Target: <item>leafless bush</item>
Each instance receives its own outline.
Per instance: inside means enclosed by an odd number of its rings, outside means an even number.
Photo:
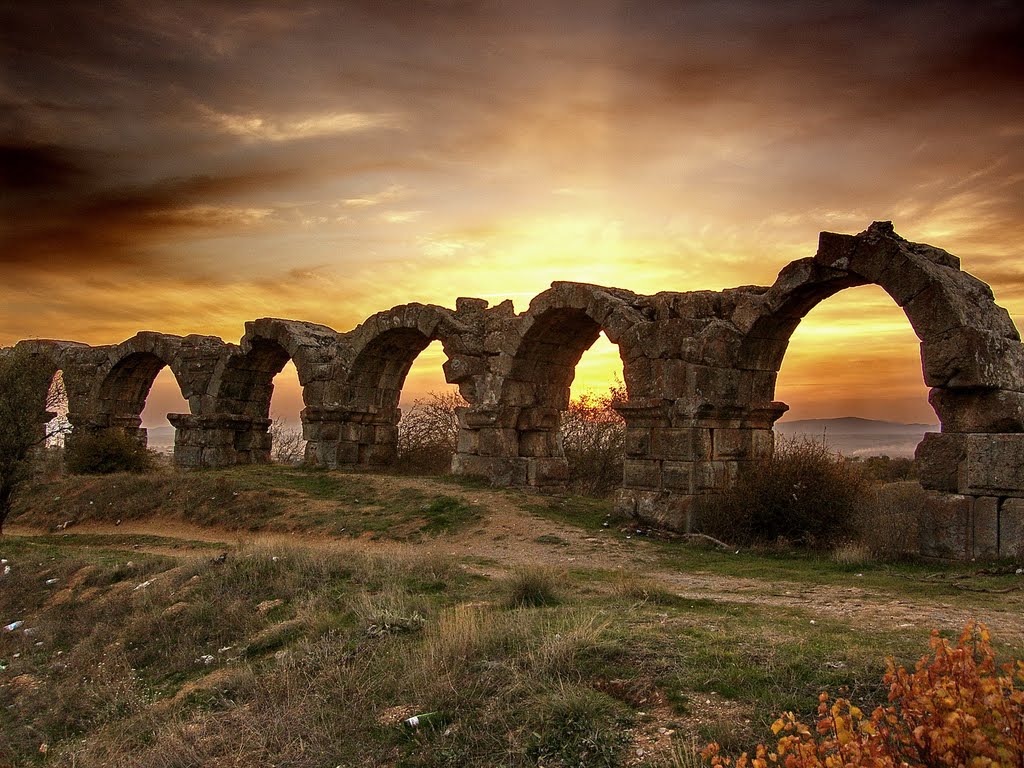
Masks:
[[[456,408],[468,405],[457,391],[429,392],[424,398],[415,400],[412,405],[404,409],[399,426],[396,468],[413,472],[442,474],[450,469],[452,455],[456,452],[459,428]]]
[[[624,399],[624,388],[617,386],[609,389],[608,393],[598,396],[585,394],[572,401],[568,409],[562,414],[561,431],[564,454],[568,463],[570,484],[578,492],[591,495],[605,495],[621,484],[623,473],[623,458],[625,431],[625,421],[611,406],[616,399]]]
[[[301,427],[292,427],[287,420],[279,417],[274,418],[269,428],[269,432],[272,440],[271,455],[272,460],[277,463],[292,465],[298,465],[304,461],[306,441],[302,437]]]
[[[856,537],[859,517],[869,486],[855,462],[850,462],[821,443],[807,440],[778,439],[773,455],[753,463],[738,479],[734,486],[722,493],[701,524],[704,532],[732,542],[745,544],[786,542],[817,548],[830,548],[836,544]]]

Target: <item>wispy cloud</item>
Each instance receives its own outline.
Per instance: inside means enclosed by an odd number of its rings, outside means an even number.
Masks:
[[[219,112],[204,106],[199,108],[206,119],[220,131],[246,140],[268,142],[287,142],[338,135],[381,128],[397,128],[400,124],[399,118],[395,114],[356,112],[330,112],[295,116],[273,117],[248,114],[232,114]]]

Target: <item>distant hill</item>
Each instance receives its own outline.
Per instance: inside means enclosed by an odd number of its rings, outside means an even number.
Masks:
[[[823,440],[835,450],[849,456],[863,456],[886,455],[893,457],[912,457],[917,444],[922,440],[925,432],[939,432],[939,425],[915,423],[908,424],[851,417],[829,419],[811,419],[776,422],[775,430],[777,434],[789,437]]]
[[[172,453],[174,444],[175,428],[169,425],[148,428],[148,447],[152,450],[162,453]]]

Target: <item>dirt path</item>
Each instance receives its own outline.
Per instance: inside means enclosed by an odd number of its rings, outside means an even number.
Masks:
[[[254,544],[296,543],[313,547],[366,548],[374,551],[433,553],[469,559],[468,567],[493,576],[519,565],[543,564],[555,568],[603,569],[641,576],[683,597],[762,606],[775,606],[805,610],[812,617],[834,618],[877,629],[941,628],[956,632],[972,617],[986,622],[1001,641],[1011,646],[1024,646],[1024,591],[1015,591],[1000,596],[997,607],[974,609],[935,599],[901,596],[884,590],[851,586],[819,585],[724,575],[707,571],[669,571],[659,563],[659,553],[648,541],[611,530],[591,533],[571,525],[542,518],[524,509],[524,505],[541,498],[524,493],[482,489],[466,489],[430,479],[387,476],[362,476],[384,493],[407,488],[427,494],[457,496],[485,510],[485,519],[479,524],[454,535],[439,536],[412,543],[364,539],[341,539],[301,533],[265,533],[206,528],[175,520],[153,520],[121,524],[83,523],[70,528],[69,534],[99,534],[123,537],[156,536],[176,541],[173,545],[143,543],[135,546],[142,551],[180,556],[193,550],[207,554],[211,543],[222,544],[227,549]],[[45,532],[11,524],[6,531],[13,535],[37,535]]]

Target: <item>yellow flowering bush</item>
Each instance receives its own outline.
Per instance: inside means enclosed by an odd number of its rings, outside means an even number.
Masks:
[[[788,712],[771,725],[778,742],[773,746],[758,745],[752,758],[746,752],[736,759],[721,755],[717,744],[710,744],[702,754],[716,768],[767,768],[778,765],[787,768],[867,768],[928,767],[1003,768],[1024,766],[1024,661],[1016,660],[997,668],[989,632],[983,623],[969,622],[955,647],[934,632],[930,642],[932,652],[921,659],[912,673],[888,660],[884,681],[889,687],[889,705],[877,707],[869,716],[845,699],[831,700],[827,692],[819,696],[818,721],[813,729]]]

